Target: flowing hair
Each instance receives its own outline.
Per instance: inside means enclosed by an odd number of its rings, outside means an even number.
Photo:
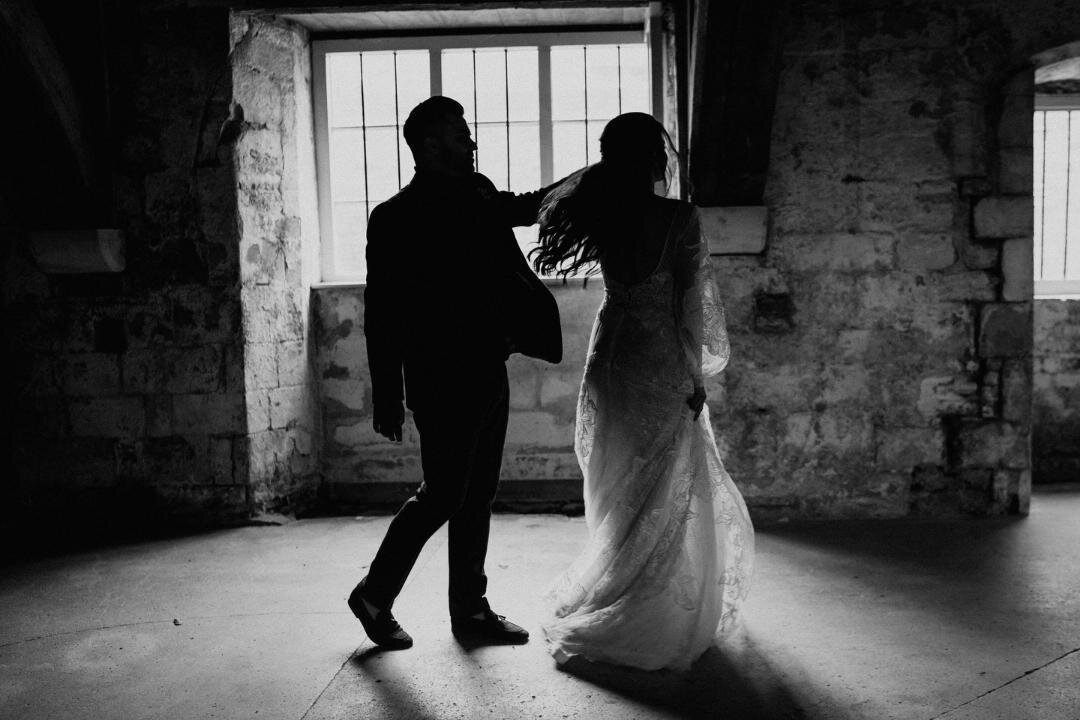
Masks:
[[[594,274],[606,250],[627,237],[643,232],[643,218],[648,198],[653,195],[652,182],[663,162],[666,189],[670,189],[671,178],[678,173],[678,156],[670,137],[662,125],[649,114],[635,112],[620,115],[608,122],[600,137],[601,160],[572,174],[549,193],[542,202],[538,218],[540,226],[537,246],[530,253],[530,260],[539,274],[565,276],[582,272],[587,276]]]

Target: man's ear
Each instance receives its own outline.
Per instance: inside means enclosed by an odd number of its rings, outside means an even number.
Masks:
[[[434,135],[430,135],[425,137],[422,144],[424,155],[429,158],[439,157],[441,154],[442,147],[438,139]]]

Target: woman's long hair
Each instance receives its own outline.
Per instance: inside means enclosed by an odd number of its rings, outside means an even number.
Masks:
[[[601,161],[578,171],[552,191],[543,201],[539,215],[540,230],[537,246],[529,255],[537,272],[546,275],[594,274],[606,249],[632,235],[642,233],[645,206],[653,191],[653,182],[662,166],[667,186],[679,161],[669,135],[660,123],[649,114],[635,112],[620,115],[608,122],[600,137]]]

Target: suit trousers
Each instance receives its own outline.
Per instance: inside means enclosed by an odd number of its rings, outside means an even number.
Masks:
[[[488,581],[484,569],[489,536],[491,508],[498,486],[509,408],[509,391],[505,364],[500,359],[460,373],[448,371],[442,376],[455,387],[446,389],[436,397],[425,397],[410,403],[420,440],[423,481],[415,495],[404,503],[391,522],[365,580],[365,596],[378,607],[391,608],[426,542],[443,524],[448,522],[449,588],[450,617],[462,617],[482,611]]]

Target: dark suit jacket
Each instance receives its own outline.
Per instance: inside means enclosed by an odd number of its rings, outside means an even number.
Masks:
[[[449,182],[444,178],[419,173],[395,196],[376,207],[370,215],[367,234],[368,273],[365,294],[365,328],[374,404],[402,401],[403,390],[412,409],[444,395],[473,369],[504,361],[511,349],[552,362],[561,361],[562,345],[559,312],[552,294],[533,272],[515,240],[512,226],[533,224],[546,189],[523,195],[500,192],[481,174]]]

